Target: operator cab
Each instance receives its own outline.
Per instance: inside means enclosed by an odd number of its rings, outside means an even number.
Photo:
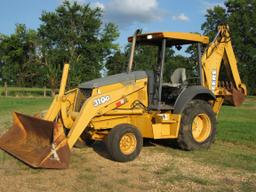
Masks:
[[[169,32],[161,32],[141,34],[137,29],[133,37],[129,37],[127,41],[132,42],[131,54],[128,69],[130,73],[133,67],[135,47],[139,45],[140,46],[152,46],[157,47],[157,61],[152,67],[152,71],[147,71],[148,81],[149,110],[156,110],[163,111],[172,110],[174,106],[175,102],[182,91],[185,88],[189,85],[194,84],[201,85],[202,79],[201,52],[201,46],[209,44],[209,37],[191,33]],[[193,69],[197,69],[196,73],[198,74],[197,82],[192,77],[188,78],[188,74],[185,67],[180,67],[176,68],[172,66],[166,67],[165,65],[167,61],[166,54],[169,49],[175,49],[179,50],[185,45],[195,45],[198,54],[196,64],[197,62],[197,66]]]

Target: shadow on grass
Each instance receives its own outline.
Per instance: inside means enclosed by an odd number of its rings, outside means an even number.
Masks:
[[[177,143],[177,140],[175,139],[160,139],[156,140],[152,139],[144,139],[144,147],[160,146],[166,147],[170,148],[169,147],[173,149],[180,149]]]
[[[153,148],[157,146],[170,147],[173,149],[179,149],[178,145],[177,144],[176,140],[164,139],[159,140],[147,139],[143,139],[143,147],[148,148]],[[90,147],[99,155],[105,158],[113,161],[112,157],[111,156],[108,151],[106,144],[102,141],[98,141],[93,144],[94,145],[88,146]]]
[[[111,155],[110,155],[104,142],[100,141],[95,142],[92,146],[91,146],[96,153],[101,156],[107,159],[112,160]]]

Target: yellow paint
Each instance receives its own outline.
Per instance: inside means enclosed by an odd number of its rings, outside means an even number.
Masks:
[[[224,98],[222,97],[217,97],[215,101],[214,102],[212,109],[213,109],[214,113],[218,114],[220,111],[222,105],[224,101]]]
[[[61,112],[63,123],[66,128],[71,128],[73,123],[73,120],[71,115],[72,113],[75,109],[75,103],[78,92],[78,89],[74,89],[64,93],[66,94],[62,97],[61,108]]]
[[[156,118],[156,123],[152,125],[153,131],[153,137],[154,139],[158,139],[165,138],[165,139],[170,138],[177,138],[178,136],[180,125],[181,115],[173,114],[157,114],[155,118]],[[168,115],[167,116],[167,117],[164,116]]]
[[[129,117],[130,123],[139,129],[143,137],[150,138],[154,138],[152,127],[152,114],[151,114],[145,112],[144,114],[140,115],[130,115]]]
[[[194,139],[198,142],[204,142],[209,136],[211,132],[211,122],[209,118],[206,114],[198,114],[194,119],[192,123],[192,135]]]
[[[54,121],[59,113],[61,108],[62,98],[64,95],[66,85],[67,81],[69,68],[69,64],[65,64],[64,67],[62,75],[61,83],[60,88],[59,94],[56,96],[55,96],[54,100],[51,105],[44,118],[46,120],[50,121]]]
[[[139,40],[143,40],[142,39],[146,42],[151,40],[146,38],[149,36],[153,37],[151,38],[154,39],[161,39],[165,38],[171,40],[184,40],[191,43],[194,42],[199,42],[204,44],[208,44],[209,42],[209,38],[206,36],[205,36],[198,34],[191,33],[173,32],[154,32],[156,33],[151,33],[141,34],[137,35],[137,39]],[[129,37],[128,40],[130,42],[132,42],[133,37]]]
[[[132,133],[127,133],[125,134],[121,137],[119,144],[120,148],[120,149],[123,154],[128,155],[132,154],[135,150],[137,146],[137,141],[135,135]]]
[[[241,81],[234,52],[232,47],[230,35],[228,26],[224,25],[220,25],[218,29],[218,35],[214,41],[210,44],[204,53],[202,57],[202,65],[204,73],[204,86],[213,91],[215,95],[225,96],[224,94],[229,92],[227,90],[220,92],[219,90],[224,88],[219,86],[219,76],[222,60],[227,70],[229,68],[228,75],[229,79],[233,80],[235,88],[246,95],[247,91],[246,87]]]
[[[65,64],[64,67],[62,75],[60,87],[59,91],[59,95],[60,97],[64,95],[66,85],[68,77],[69,65],[70,64]]]
[[[128,101],[133,98],[134,98],[133,94],[134,94],[145,87],[145,81],[140,81],[135,84],[128,85],[116,90],[107,92],[103,92],[102,94],[92,96],[86,100],[78,116],[73,124],[73,125],[67,137],[70,148],[72,148],[76,141],[80,136],[84,130],[88,125],[93,118],[97,116],[101,116],[106,113],[116,108],[116,102],[121,99],[127,96]],[[96,107],[94,105],[94,101],[103,96],[109,96],[110,98],[107,102],[100,105]]]
[[[126,115],[121,116],[117,115],[112,115],[114,116],[106,116],[96,117],[91,120],[90,124],[95,130],[99,130],[108,129],[112,128],[120,124],[126,123],[131,124],[131,122],[129,116],[129,115],[124,116]]]

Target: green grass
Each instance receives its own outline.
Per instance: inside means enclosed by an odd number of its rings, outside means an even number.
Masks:
[[[256,172],[256,97],[249,97],[244,104],[240,107],[223,106],[219,115],[216,142],[212,146],[210,150],[195,151],[187,153],[186,156],[190,156],[191,158],[196,159],[202,162],[205,162],[221,166],[228,167],[243,169],[252,172]]]
[[[32,98],[26,98],[6,97],[1,97],[0,95],[0,133],[4,130],[11,126],[12,122],[12,112],[15,112],[14,111],[30,115],[32,115],[43,110],[47,109],[51,102],[52,98],[46,97],[47,98],[42,97]],[[0,152],[0,165],[4,165],[5,161],[6,161],[14,158],[1,151]],[[17,161],[18,167],[19,165],[24,166],[24,164],[20,162]],[[15,171],[11,171],[10,173],[16,174]]]
[[[244,104],[240,107],[223,106],[219,115],[217,133],[216,142],[212,146],[210,150],[203,150],[188,152],[186,152],[170,148],[172,154],[175,154],[179,156],[185,156],[203,162],[211,163],[217,165],[221,165],[225,167],[238,167],[250,171],[256,171],[256,120],[255,116],[256,108],[256,97],[249,97]],[[47,109],[51,102],[52,98],[24,98],[4,97],[0,97],[0,116],[2,117],[0,120],[5,122],[1,124],[7,124],[4,120],[8,121],[8,126],[10,123],[12,110],[31,115],[37,112]],[[1,129],[3,125],[0,125],[0,131]]]
[[[144,183],[148,182],[148,175],[152,175],[156,179],[159,192],[164,187],[177,186],[181,187],[185,184],[192,183],[199,187],[197,191],[252,191],[255,189],[256,173],[256,122],[255,114],[256,110],[256,97],[249,97],[243,105],[237,108],[229,106],[223,106],[219,115],[216,141],[209,150],[185,151],[165,146],[156,146],[148,148],[149,154],[163,153],[171,158],[167,160],[163,159],[163,164],[159,164],[159,167],[150,171],[152,166],[155,166],[152,159],[152,164],[146,162],[140,162],[139,157],[132,166],[140,166],[141,174],[140,180]],[[0,97],[0,132],[10,126],[12,122],[11,117],[11,112],[16,111],[30,115],[48,108],[53,98],[45,97],[30,98],[14,97]],[[97,161],[97,166],[93,163],[94,159],[90,159],[87,155],[78,151],[73,151],[71,158],[72,165],[69,170],[76,170],[77,174],[76,179],[79,183],[85,182],[87,187],[88,191],[92,191],[94,186],[98,186],[99,180],[99,174],[95,169],[99,171],[105,165]],[[14,177],[25,174],[35,175],[36,177],[42,173],[46,173],[51,170],[31,169],[0,150],[0,169],[5,176]],[[129,176],[132,173],[129,167],[121,167],[127,164],[121,164],[115,169],[113,166],[113,175],[120,174],[120,178],[116,179],[111,182],[103,181],[101,187],[110,191],[114,191],[117,186],[128,186],[132,188],[144,191],[151,189],[149,186],[139,185],[130,181]],[[239,175],[247,174],[246,178],[237,181],[228,178],[223,181],[213,177],[207,173],[203,174],[196,168],[206,166],[218,170],[217,175],[227,172]],[[39,184],[31,185],[37,189],[44,186],[39,185],[44,179],[38,178]],[[189,167],[192,170],[184,171],[182,165]],[[116,163],[107,160],[108,165],[112,166]],[[234,184],[238,188],[232,188]]]
[[[249,192],[255,191],[255,186],[253,186],[251,181],[245,180],[244,182],[243,180],[241,187],[240,188],[242,191]],[[256,177],[252,178],[255,180],[256,180]]]
[[[52,100],[52,98],[48,97],[26,98],[6,97],[1,97],[0,95],[0,132],[11,126],[12,122],[12,112],[14,112],[14,111],[30,115],[46,110],[49,106]]]
[[[201,150],[189,152],[185,154],[183,152],[182,156],[184,156],[189,157],[195,161],[207,164],[212,164],[216,166],[219,166],[232,168],[245,170],[251,172],[256,172],[256,151],[252,148],[248,148],[245,146],[237,144],[235,145],[219,141],[218,141],[208,150]]]
[[[200,150],[185,152],[178,149],[163,147],[158,147],[152,149],[163,152],[168,152],[173,155],[179,157],[189,158],[196,162],[199,162],[203,164],[210,165],[218,166],[243,170],[250,172],[256,172],[256,97],[249,97],[243,104],[241,107],[223,106],[219,115],[218,120],[216,142],[207,150]]]
[[[175,173],[177,174],[165,177],[164,182],[170,183],[174,184],[178,182],[192,182],[202,185],[212,185],[216,184],[215,182],[208,179],[206,179],[192,175],[185,175],[181,173]]]
[[[253,108],[246,109],[246,105],[252,106],[256,104],[253,103],[247,103],[241,107],[236,108],[227,106],[223,106],[222,110],[220,114],[218,127],[217,138],[219,140],[226,141],[234,143],[250,145],[255,145],[256,141],[256,106],[254,110]]]
[[[38,91],[42,91],[45,89],[43,88],[39,88],[33,87],[35,88],[21,87],[8,87],[8,90],[13,91],[32,91],[30,92]],[[4,91],[4,87],[0,87],[0,91]],[[46,90],[49,91],[51,90],[47,88]]]
[[[39,97],[31,98],[24,98],[6,97],[0,97],[0,115],[8,114],[12,112],[13,111],[18,111],[23,113],[32,114],[36,112],[40,112],[40,110],[47,109],[51,102],[52,98],[47,98],[49,97],[43,98],[44,97],[38,98]]]
[[[8,87],[8,96],[43,96],[44,90],[44,88],[35,88],[19,87]],[[0,87],[0,96],[3,96],[4,94],[4,89],[5,91],[4,87]],[[49,96],[51,95],[51,90],[47,88],[46,91],[46,95]]]

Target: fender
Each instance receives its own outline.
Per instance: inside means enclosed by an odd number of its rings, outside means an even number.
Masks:
[[[215,100],[216,98],[214,94],[208,89],[202,86],[191,86],[189,87],[182,90],[182,91],[176,100],[175,104],[174,105],[174,114],[181,114],[185,107],[187,103],[188,103],[193,99],[200,99],[208,101],[209,100]]]

